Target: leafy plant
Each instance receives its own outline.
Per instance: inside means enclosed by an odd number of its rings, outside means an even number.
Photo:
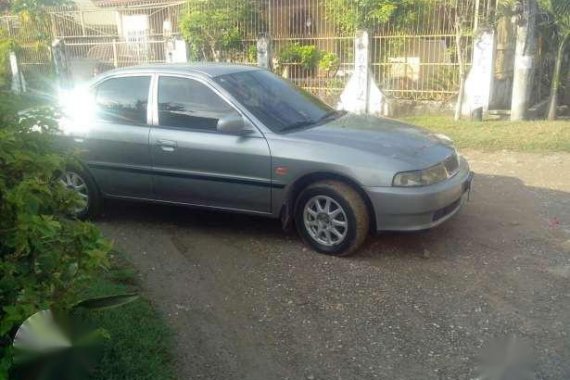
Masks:
[[[0,29],[0,89],[4,89],[10,86],[10,80],[11,72],[9,62],[9,53],[12,48],[12,41],[5,36]]]
[[[17,15],[19,19],[19,27],[11,29],[12,36],[9,36],[0,29],[0,90],[5,89],[10,83],[9,77],[11,73],[8,64],[8,51],[13,50],[16,46],[16,42],[21,45],[27,45],[27,49],[34,47],[39,57],[43,57],[43,62],[51,69],[52,62],[50,56],[51,41],[52,37],[50,19],[48,12],[48,8],[55,6],[64,5],[71,2],[68,0],[0,0],[0,15],[5,11]]]
[[[110,309],[130,303],[139,297],[135,294],[125,294],[87,299],[73,305],[64,311],[42,310],[29,317],[20,327],[16,333],[13,343],[15,368],[13,374],[16,379],[71,380],[86,377],[100,359],[104,342],[111,338],[105,329],[91,327],[86,322],[83,313]]]
[[[327,18],[336,24],[341,33],[352,34],[358,29],[372,29],[390,20],[393,15],[401,8],[414,3],[412,0],[360,0],[356,1],[352,0],[327,0],[323,4],[326,10]]]
[[[322,70],[326,71],[329,76],[331,72],[335,74],[338,69],[340,61],[338,57],[335,53],[326,52],[326,53],[321,54],[321,57],[319,63],[319,68]]]
[[[192,55],[194,59],[212,60],[219,61],[223,58],[223,54],[230,55],[234,54],[243,48],[243,40],[247,38],[245,29],[240,26],[251,20],[259,18],[259,10],[254,2],[243,0],[189,0],[189,12],[182,17],[180,24],[180,29],[183,36],[190,45]]]
[[[553,120],[557,118],[558,95],[561,79],[562,68],[564,57],[570,37],[570,3],[566,0],[543,0],[540,2],[543,9],[547,10],[552,20],[552,25],[556,30],[557,44],[556,61],[552,75],[550,98],[548,113],[548,119]]]
[[[309,70],[316,69],[319,64],[321,57],[321,51],[314,45],[301,45],[298,43],[294,43],[289,45],[280,51],[279,56],[279,60],[281,64],[300,64],[304,69]]]
[[[78,164],[72,155],[58,153],[55,134],[57,130],[56,116],[52,109],[45,107],[24,115],[15,113],[27,103],[8,94],[1,94],[3,101],[0,105],[0,328],[0,378],[5,377],[11,362],[9,346],[16,327],[31,315],[41,310],[52,310],[56,313],[70,309],[77,301],[79,292],[86,287],[97,272],[108,265],[108,254],[111,248],[110,243],[103,238],[95,226],[69,218],[70,212],[77,204],[79,198],[59,184],[58,175],[68,166]]]
[[[256,63],[257,61],[257,46],[254,44],[250,44],[247,50],[247,61],[251,63]]]

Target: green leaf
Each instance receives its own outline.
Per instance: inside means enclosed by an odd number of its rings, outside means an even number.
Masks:
[[[87,299],[80,302],[73,306],[74,309],[83,308],[93,310],[102,310],[121,306],[137,300],[139,297],[137,293],[127,294],[110,296],[95,298]]]

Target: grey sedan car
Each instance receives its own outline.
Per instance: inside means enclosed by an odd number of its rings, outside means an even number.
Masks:
[[[281,219],[284,227],[295,226],[303,240],[318,252],[333,255],[347,255],[356,251],[371,232],[392,230],[407,231],[431,228],[447,220],[460,210],[469,191],[472,176],[467,161],[458,155],[449,139],[397,121],[337,111],[270,72],[257,68],[224,64],[149,65],[111,71],[94,79],[83,91],[75,93],[67,102],[68,117],[61,122],[66,142],[82,152],[82,168],[71,169],[61,178],[65,185],[77,191],[85,201],[77,213],[80,218],[98,213],[103,197],[192,206],[247,213]]]

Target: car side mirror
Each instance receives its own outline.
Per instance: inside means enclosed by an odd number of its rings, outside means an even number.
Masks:
[[[217,125],[217,131],[224,134],[240,135],[244,135],[252,132],[253,131],[246,123],[244,119],[241,115],[237,114],[229,114],[219,119]]]

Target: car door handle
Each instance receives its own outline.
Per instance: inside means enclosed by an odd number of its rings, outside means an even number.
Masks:
[[[160,147],[163,151],[170,152],[174,151],[176,148],[177,147],[177,143],[175,141],[169,140],[159,139],[157,142]]]

